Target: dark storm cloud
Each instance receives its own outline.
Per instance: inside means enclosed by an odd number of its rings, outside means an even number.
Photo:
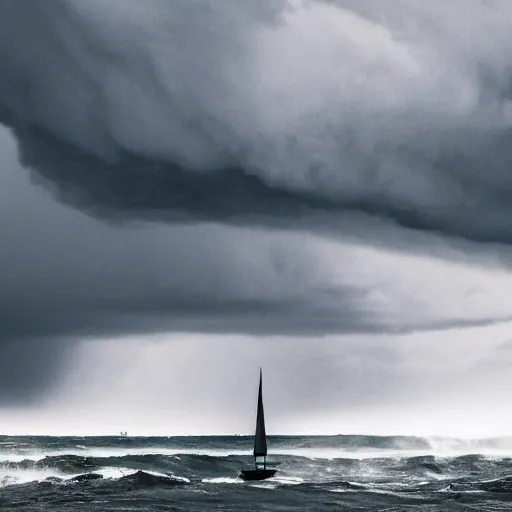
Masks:
[[[352,213],[387,219],[403,227],[415,230],[431,231],[474,241],[512,243],[512,234],[508,222],[511,195],[507,188],[473,182],[467,183],[465,203],[433,211],[389,201],[385,198],[339,200],[313,192],[295,192],[267,185],[262,179],[239,168],[223,169],[206,173],[196,173],[174,164],[138,158],[129,154],[115,162],[103,161],[71,145],[63,143],[36,128],[14,130],[18,137],[21,163],[36,172],[35,180],[47,188],[59,200],[97,217],[108,220],[134,220],[139,219],[180,222],[215,221],[239,225],[250,225],[299,229],[312,229],[332,234],[347,232],[346,226],[338,221]],[[496,140],[477,156],[459,155],[438,163],[438,172],[444,171],[447,176],[459,167],[468,171],[475,167],[492,169],[493,162],[487,163],[481,155],[489,154],[501,145],[501,160],[493,165],[500,171],[512,167],[512,152],[508,148],[508,140],[503,137],[500,143]],[[360,232],[358,238],[375,237],[375,232]]]
[[[509,34],[507,20],[512,18],[512,10],[508,2],[496,2],[493,9],[477,1],[466,2],[464,18],[454,26],[460,11],[434,2],[427,9],[405,0],[397,3],[305,2],[212,3],[205,1],[163,3],[159,1],[113,3],[60,0],[48,4],[29,0],[23,3],[4,1],[1,6],[0,71],[4,79],[0,87],[0,101],[6,122],[16,128],[23,162],[42,175],[63,201],[103,217],[216,220],[305,227],[304,218],[319,216],[332,229],[348,210],[386,218],[412,229],[437,231],[478,241],[511,242],[512,234],[509,224],[511,192],[510,107]],[[429,21],[428,28],[412,29],[406,19]],[[465,49],[467,31],[473,30],[482,36]]]
[[[379,282],[390,261],[363,283],[340,280],[336,268],[362,273],[373,261],[359,263],[342,247],[332,251],[300,231],[338,232],[378,244],[410,246],[413,236],[389,227],[394,224],[481,241],[510,242],[510,115],[509,92],[510,3],[497,1],[495,12],[475,1],[464,3],[464,16],[436,2],[428,8],[405,2],[383,3],[210,0],[160,1],[3,0],[0,5],[0,118],[16,135],[20,161],[54,196],[77,211],[54,204],[36,189],[16,188],[11,173],[26,175],[12,164],[2,164],[2,179],[7,178],[0,204],[0,367],[11,384],[0,400],[27,398],[38,387],[50,384],[63,353],[61,340],[172,330],[176,331],[322,335],[341,332],[393,332],[497,322],[508,317],[498,292],[496,310],[474,302],[468,313],[458,306],[471,294],[464,289],[451,309],[429,297],[426,308],[415,282],[403,292],[399,282],[408,271],[398,268],[389,282]],[[389,221],[385,230],[373,224],[375,216]],[[101,223],[81,215],[82,211],[113,223]],[[475,296],[488,290],[478,281]],[[219,225],[251,226],[251,231]],[[468,46],[467,33],[479,34]],[[265,232],[268,227],[294,230]],[[22,353],[34,354],[30,363]]]
[[[17,130],[24,162],[52,182],[60,197],[71,204],[107,216],[219,219],[294,224],[297,218],[317,213],[338,217],[349,209],[389,218],[407,227],[438,231],[482,241],[511,242],[508,219],[511,187],[508,113],[510,73],[504,56],[509,44],[505,21],[512,13],[507,3],[497,2],[493,11],[479,2],[469,2],[464,20],[466,28],[494,28],[494,32],[473,43],[470,55],[459,54],[466,34],[450,23],[457,13],[434,2],[430,8],[416,8],[409,2],[381,5],[345,1],[300,3],[288,9],[286,2],[260,2],[250,6],[227,2],[146,2],[143,10],[135,2],[82,4],[61,0],[48,5],[33,1],[2,3],[2,76],[0,101]],[[414,32],[404,27],[403,15],[431,21],[431,29]],[[34,122],[73,145],[62,145],[25,125]],[[310,60],[317,50],[323,51],[323,65]],[[304,29],[312,31],[310,42],[297,39]],[[295,67],[296,62],[313,66],[309,73]],[[311,83],[313,72],[329,72]],[[353,87],[363,77],[364,87]],[[381,24],[384,11],[388,25]],[[257,72],[263,81],[255,82]]]

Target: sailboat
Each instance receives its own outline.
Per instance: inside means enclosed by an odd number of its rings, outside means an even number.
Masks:
[[[262,394],[262,371],[260,367],[260,376],[258,398],[256,425],[253,454],[254,458],[254,468],[246,469],[241,469],[240,476],[245,480],[262,480],[275,476],[277,469],[267,467],[266,457],[267,455],[267,447]]]

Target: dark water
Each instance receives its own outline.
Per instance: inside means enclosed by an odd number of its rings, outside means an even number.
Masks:
[[[431,511],[483,511],[512,510],[512,439],[499,439],[475,442],[403,437],[341,436],[329,437],[269,437],[271,460],[280,463],[278,476],[263,482],[245,483],[236,477],[240,467],[251,463],[251,437],[120,438],[114,437],[0,437],[0,510],[35,511],[79,510],[84,511],[194,511],[198,510],[247,511],[329,510],[393,512],[414,510]]]

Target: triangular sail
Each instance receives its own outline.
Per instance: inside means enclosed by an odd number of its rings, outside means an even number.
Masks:
[[[254,457],[259,457],[267,455],[267,450],[266,435],[264,418],[264,414],[262,394],[262,373],[260,368],[260,377],[258,399],[256,427],[254,446]]]

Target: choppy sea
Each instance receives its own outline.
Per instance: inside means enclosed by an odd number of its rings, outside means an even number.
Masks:
[[[202,437],[16,437],[0,436],[0,511],[35,511],[245,511],[320,511],[324,510],[397,512],[402,511],[487,511],[512,510],[512,438],[471,441],[435,438],[355,436],[307,437],[269,436],[269,459],[278,463],[279,472],[274,478],[261,482],[245,483],[237,477],[240,468],[251,464],[252,438],[242,436]]]

